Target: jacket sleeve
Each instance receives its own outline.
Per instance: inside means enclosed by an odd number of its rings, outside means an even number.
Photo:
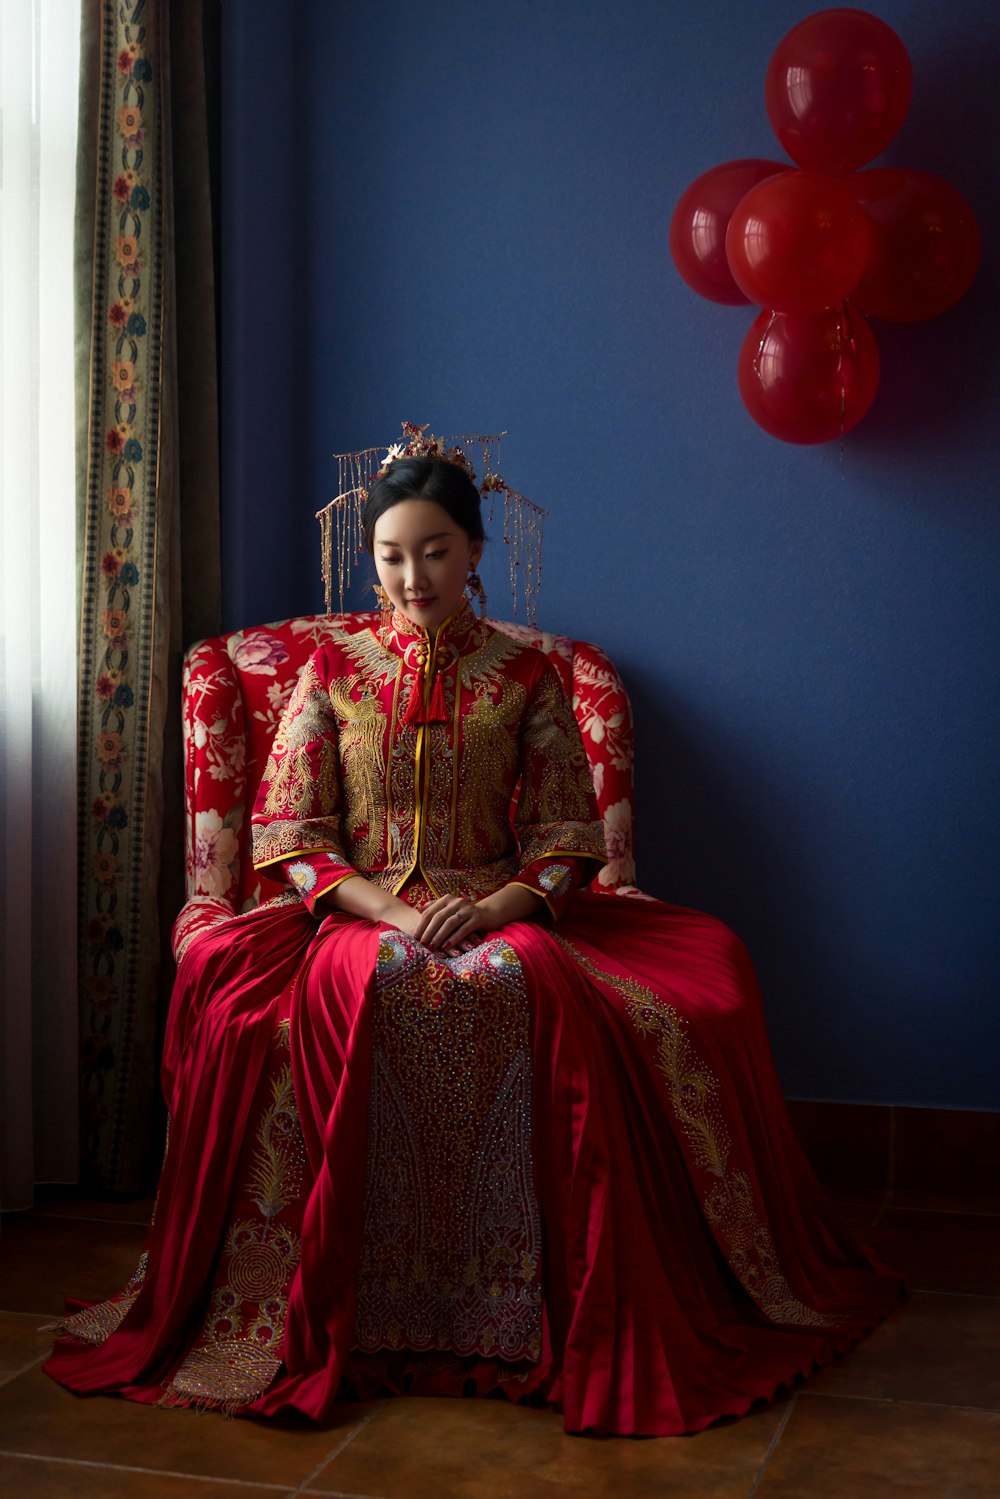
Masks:
[[[269,868],[296,889],[311,912],[319,896],[358,873],[348,862],[342,839],[342,808],[336,719],[325,683],[323,648],[319,648],[306,665],[279,722],[251,818],[254,869]]]
[[[546,661],[527,701],[520,737],[521,782],[514,824],[521,856],[521,870],[511,882],[533,890],[543,898],[554,920],[558,918],[580,885],[590,880],[607,860],[604,830],[577,721],[553,667]]]

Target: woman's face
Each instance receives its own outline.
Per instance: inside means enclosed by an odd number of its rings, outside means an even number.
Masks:
[[[483,548],[482,541],[473,541],[435,500],[412,498],[397,503],[381,515],[375,525],[373,537],[374,558],[379,580],[395,606],[412,622],[433,633],[460,605],[469,571],[477,567]]]

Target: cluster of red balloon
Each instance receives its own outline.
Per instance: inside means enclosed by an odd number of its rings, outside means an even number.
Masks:
[[[912,66],[899,36],[879,18],[862,10],[834,8],[805,18],[783,38],[769,64],[765,89],[767,113],[779,141],[800,170],[778,161],[741,158],[703,173],[683,194],[670,221],[670,249],[678,272],[697,293],[726,304],[756,303],[763,308],[746,335],[738,361],[739,391],[753,419],[772,436],[796,443],[818,443],[841,436],[859,423],[873,402],[879,382],[879,352],[865,314],[900,323],[933,318],[954,304],[969,288],[980,258],[980,234],[970,205],[949,183],[927,172],[897,168],[856,171],[887,147],[907,114],[912,92]]]

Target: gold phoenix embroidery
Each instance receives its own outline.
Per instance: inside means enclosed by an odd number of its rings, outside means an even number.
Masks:
[[[501,677],[492,682],[478,676],[474,682],[475,699],[463,717],[463,743],[458,770],[460,780],[463,817],[456,820],[454,850],[458,865],[473,866],[479,861],[477,841],[483,828],[489,828],[491,843],[502,845],[511,835],[503,829],[492,827],[491,807],[496,801],[494,788],[498,780],[505,779],[514,784],[517,771],[517,741],[514,734],[506,731],[517,724],[523,710],[525,694],[522,684]]]
[[[133,1274],[123,1290],[107,1301],[86,1307],[55,1325],[60,1333],[89,1344],[102,1345],[119,1326],[134,1303],[143,1285],[148,1264],[148,1253],[143,1251]]]
[[[314,663],[310,660],[300,677],[275,737],[263,777],[269,784],[263,810],[268,816],[305,819],[312,813],[327,813],[338,804],[338,793],[336,739],[328,733],[332,717],[329,696],[319,680]]]
[[[696,1054],[683,1017],[669,1004],[640,982],[602,970],[567,940],[556,935],[556,941],[588,975],[613,987],[626,1000],[626,1012],[637,1030],[652,1039],[658,1068],[666,1080],[674,1113],[695,1163],[716,1179],[701,1205],[722,1243],[728,1245],[727,1258],[741,1284],[770,1319],[776,1323],[823,1327],[837,1325],[837,1319],[812,1309],[795,1297],[782,1271],[769,1228],[757,1209],[748,1172],[729,1168],[731,1142],[718,1101],[720,1094],[720,1082]]]
[[[303,673],[279,726],[253,819],[253,856],[258,868],[294,855],[327,855],[395,893],[409,880],[426,887],[430,897],[450,890],[476,899],[500,887],[528,863],[552,855],[606,858],[602,823],[597,813],[587,760],[573,713],[554,670],[546,662],[540,673],[537,652],[477,621],[467,611],[433,644],[396,633],[385,647],[371,629],[337,637],[331,658],[317,652]],[[428,670],[424,692],[441,689],[447,718],[404,726],[402,719],[421,670]],[[512,828],[511,805],[516,795],[518,811]]]
[[[282,1211],[302,1197],[305,1151],[299,1126],[290,1065],[286,1063],[271,1079],[271,1095],[256,1131],[254,1152],[235,1199],[245,1207],[249,1199],[260,1217],[242,1216],[229,1222],[220,1265],[202,1332],[179,1367],[163,1397],[164,1405],[187,1401],[233,1412],[259,1398],[272,1382],[280,1366],[290,1280],[300,1257],[300,1238],[289,1222],[280,1222]],[[274,1044],[286,1051],[290,1040],[287,1020],[275,1027]]]
[[[347,813],[345,828],[351,847],[352,861],[362,868],[369,868],[376,863],[385,835],[386,813],[386,783],[385,758],[386,717],[376,692],[367,690],[363,679],[352,677],[332,681],[329,692],[330,701],[339,721],[339,751]],[[359,689],[362,695],[356,701],[351,693]]]

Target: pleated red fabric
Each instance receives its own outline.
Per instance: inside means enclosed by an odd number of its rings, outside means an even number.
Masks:
[[[386,964],[415,956],[393,929],[337,914],[318,924],[299,901],[271,905],[196,938],[180,966],[163,1063],[171,1133],[143,1266],[120,1297],[70,1318],[46,1371],[77,1393],[113,1392],[137,1400],[213,1404],[261,1418],[293,1411],[325,1421],[338,1399],[383,1391],[506,1396],[559,1409],[569,1432],[669,1435],[697,1431],[724,1415],[737,1415],[847,1347],[886,1315],[902,1294],[901,1278],[844,1224],[803,1157],[781,1096],[754,973],[742,943],[714,917],[654,901],[579,893],[555,928],[520,921],[482,945],[475,973],[465,961],[420,970],[435,1003],[470,1003],[489,992],[488,964],[520,978],[530,1015],[530,1154],[532,1182],[542,1227],[539,1355],[514,1361],[401,1346],[363,1353],[356,1346],[357,1293],[370,1181],[369,1128],[375,1094],[372,1033],[389,998]],[[286,1043],[302,1143],[293,1188],[267,1198],[265,1231],[247,1227],[253,1203],[241,1184],[250,1148],[274,1119],[279,1086],[275,1034]],[[262,1265],[282,1245],[289,1271],[278,1295],[246,1275],[220,1280],[220,1245],[239,1258],[241,1231]],[[239,1332],[235,1300],[259,1313]],[[182,1377],[197,1362],[201,1384]]]

